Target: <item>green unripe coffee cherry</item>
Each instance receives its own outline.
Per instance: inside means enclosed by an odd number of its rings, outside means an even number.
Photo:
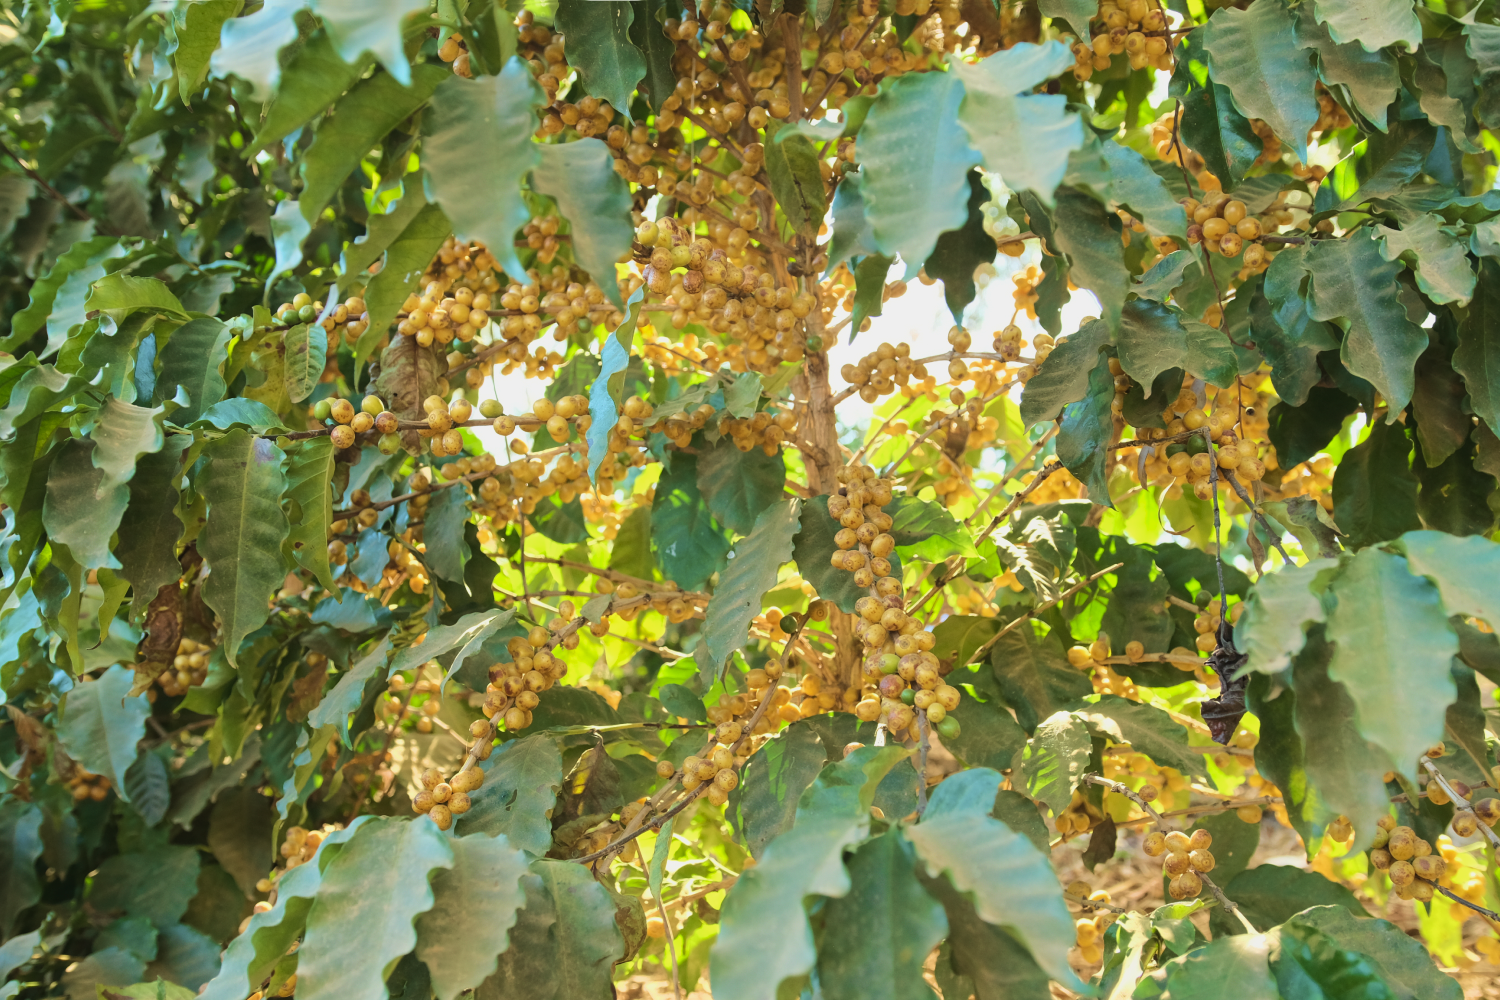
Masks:
[[[331,415],[331,404],[328,399],[323,399],[314,404],[313,409],[313,416],[316,420],[323,421],[329,419]]]
[[[499,401],[495,399],[486,399],[481,402],[479,408],[481,414],[484,418],[492,420],[500,416],[503,412],[503,408]]]
[[[377,446],[381,454],[389,456],[394,454],[401,449],[401,438],[399,433],[392,433],[383,435],[379,438]]]
[[[309,304],[299,308],[297,315],[299,320],[304,323],[310,323],[317,319],[319,312],[313,305]]]
[[[961,734],[961,727],[957,719],[950,715],[945,717],[942,721],[936,724],[936,729],[940,737],[946,740],[956,739]]]
[[[881,672],[885,675],[895,674],[898,670],[900,661],[899,657],[893,653],[888,653],[883,655],[881,666]]]
[[[372,416],[377,416],[386,410],[383,401],[377,396],[372,394],[364,397],[360,408],[366,413]]]
[[[913,688],[907,687],[900,693],[900,700],[907,705],[913,705],[916,691]]]
[[[806,351],[817,352],[823,350],[823,341],[821,337],[817,335],[809,335],[806,339]]]

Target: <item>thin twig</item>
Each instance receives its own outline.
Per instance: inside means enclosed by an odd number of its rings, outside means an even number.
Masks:
[[[1436,781],[1445,794],[1451,799],[1456,808],[1473,812],[1472,803],[1464,796],[1458,794],[1447,780],[1432,763],[1428,756],[1424,755],[1420,760],[1420,764],[1428,773],[1431,779]],[[1487,823],[1481,822],[1477,825],[1483,835],[1493,848],[1500,848],[1500,836]]]
[[[1103,910],[1119,914],[1127,914],[1135,911],[1108,903],[1080,897],[1065,891],[1063,897],[1085,909]]]
[[[95,221],[91,214],[79,206],[73,203],[29,166],[4,142],[0,140],[0,151],[13,160],[31,180],[44,190],[49,196],[69,209],[79,220],[91,222]]]
[[[1474,911],[1489,920],[1500,926],[1500,914],[1494,911],[1474,903],[1460,896],[1448,888],[1434,881],[1416,876],[1416,880],[1428,884],[1435,890],[1455,902]]]
[[[1081,780],[1087,783],[1098,785],[1128,798],[1142,809],[1151,819],[1158,829],[1163,829],[1163,817],[1138,793],[1123,784],[1096,774],[1089,773],[1082,776]]]
[[[1253,515],[1265,528],[1273,545],[1282,556],[1287,566],[1292,566],[1296,565],[1283,547],[1278,532],[1273,528],[1268,520],[1255,504],[1235,475],[1233,469],[1224,469],[1224,476],[1240,498],[1246,505]]]
[[[1248,934],[1259,934],[1258,930],[1248,919],[1241,910],[1206,873],[1197,872],[1198,877],[1204,886],[1208,888],[1217,900],[1222,909],[1236,916]]]

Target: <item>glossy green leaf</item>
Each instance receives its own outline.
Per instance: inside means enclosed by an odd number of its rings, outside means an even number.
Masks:
[[[1075,284],[1092,292],[1100,304],[1100,318],[1111,331],[1118,328],[1131,275],[1123,260],[1119,220],[1095,199],[1071,187],[1059,189],[1057,198],[1055,242],[1067,256],[1070,266],[1068,277]]]
[[[924,964],[930,951],[947,935],[948,922],[942,906],[925,891],[914,874],[916,858],[912,846],[899,830],[893,829],[864,843],[849,859],[848,869],[853,889],[847,895],[829,902],[824,912],[826,929],[818,950],[818,975],[825,996],[832,1000],[927,1000],[933,995],[924,977]]]
[[[765,169],[770,189],[793,229],[805,236],[813,236],[827,211],[827,200],[816,149],[805,135],[795,134],[788,136],[768,127],[765,154]]]
[[[1409,319],[1397,296],[1399,265],[1384,260],[1378,240],[1366,228],[1340,241],[1319,241],[1305,259],[1305,266],[1312,278],[1309,313],[1314,320],[1345,320],[1350,326],[1340,354],[1349,371],[1371,382],[1397,413],[1410,400],[1414,386],[1413,371],[1417,359],[1428,343],[1424,331]]]
[[[1338,906],[1350,914],[1365,916],[1365,911],[1353,894],[1342,885],[1319,874],[1289,865],[1263,864],[1237,875],[1225,888],[1226,894],[1236,901],[1254,925],[1268,928],[1288,920],[1301,911],[1312,906]]]
[[[946,875],[956,890],[972,900],[978,917],[987,924],[1003,927],[1028,948],[1036,962],[1054,979],[1071,989],[1083,989],[1067,962],[1067,952],[1073,943],[1073,925],[1049,859],[1025,837],[987,815],[945,810],[906,830],[930,877]]]
[[[318,15],[341,57],[348,63],[355,63],[363,53],[370,52],[379,60],[389,74],[403,85],[411,85],[414,76],[420,77],[422,69],[413,70],[406,57],[403,42],[404,22],[411,13],[428,10],[423,0],[309,0],[309,7]]]
[[[1186,231],[1188,222],[1183,206],[1176,201],[1166,183],[1139,153],[1127,146],[1114,142],[1100,142],[1100,150],[1109,168],[1110,178],[1109,198],[1111,205],[1123,206],[1144,223],[1147,233],[1154,237],[1173,237],[1181,244],[1187,242]]]
[[[754,528],[758,517],[765,509],[783,497],[786,478],[785,462],[781,452],[769,457],[758,447],[742,452],[729,437],[723,437],[712,446],[701,449],[697,459],[698,487],[716,521],[739,534],[749,534]]]
[[[307,398],[313,391],[322,375],[327,359],[328,335],[320,323],[298,324],[284,334],[284,376],[287,395],[291,402],[298,403]]]
[[[1102,348],[1112,343],[1113,337],[1109,325],[1102,320],[1096,320],[1083,326],[1056,347],[1023,389],[1020,406],[1021,416],[1028,426],[1041,421],[1051,421],[1061,414],[1065,406],[1083,399],[1089,395],[1090,374],[1099,366]]]
[[[137,310],[146,310],[187,319],[187,314],[179,300],[160,279],[137,277],[117,272],[102,277],[92,284],[85,308],[104,313],[119,321]]]
[[[167,440],[161,452],[141,457],[129,486],[129,502],[120,523],[121,531],[114,552],[122,567],[120,575],[130,583],[133,591],[132,613],[139,613],[156,594],[160,587],[179,578],[183,570],[176,557],[175,548],[183,527],[174,512],[181,473],[181,456],[189,441],[185,436],[176,435]]]
[[[219,46],[221,29],[224,22],[238,14],[243,5],[243,0],[208,0],[204,2],[182,5],[174,12],[171,19],[172,33],[176,41],[174,59],[179,93],[184,104],[191,104],[193,96],[202,88],[207,76],[211,56]]]
[[[970,533],[939,503],[912,497],[902,497],[889,506],[887,511],[892,517],[890,533],[903,553],[935,561],[954,555],[976,555]]]
[[[991,197],[978,172],[970,172],[969,177],[968,217],[963,226],[940,235],[933,252],[924,265],[927,276],[943,281],[945,300],[956,324],[962,324],[964,310],[976,296],[975,271],[980,265],[992,263],[996,255],[996,241],[985,231],[982,207]],[[880,292],[884,292],[884,278],[882,274]]]
[[[829,268],[857,257],[861,258],[879,254],[880,248],[876,243],[864,202],[862,172],[851,172],[846,174],[836,187],[832,198],[833,230],[828,246]]]
[[[1069,404],[1063,411],[1055,444],[1058,459],[1087,489],[1089,499],[1105,506],[1113,506],[1109,494],[1107,478],[1109,459],[1105,450],[1114,434],[1114,420],[1111,405],[1115,396],[1113,378],[1107,365],[1096,365],[1089,375],[1089,395],[1081,401]]]
[[[615,263],[629,252],[635,234],[630,219],[631,196],[628,185],[613,169],[614,160],[603,141],[540,146],[540,163],[532,179],[535,190],[557,199],[559,212],[569,221],[574,258],[594,279],[616,306],[623,308],[614,268]],[[610,9],[629,8],[627,4],[613,3]]]
[[[297,39],[299,34],[294,15],[304,6],[303,0],[269,0],[261,8],[241,17],[233,18],[223,24],[219,48],[213,52],[210,63],[211,74],[217,78],[235,74],[250,83],[253,96],[258,100],[266,101],[277,86],[281,72],[278,54],[281,49]]]
[[[801,500],[791,499],[773,504],[761,512],[752,531],[736,545],[731,561],[720,575],[720,580],[705,612],[704,642],[718,669],[727,665],[731,656],[747,642],[750,622],[761,612],[764,594],[775,586],[780,566],[791,559],[794,539],[800,522]]]
[[[257,898],[256,883],[266,877],[273,864],[272,841],[276,817],[273,802],[256,789],[244,786],[225,790],[214,804],[211,812],[208,833],[208,844],[219,864],[231,874],[246,898]]]
[[[603,9],[588,0],[560,0],[555,15],[556,28],[565,35],[571,54],[570,64],[576,67],[583,92],[608,101],[617,111],[628,112],[632,92],[647,72],[646,60],[630,39],[633,9],[630,3],[612,3]],[[652,30],[656,26],[647,24],[646,31]]]
[[[205,317],[192,320],[176,329],[158,356],[158,402],[166,395],[168,386],[185,389],[189,399],[188,404],[172,413],[172,422],[185,426],[201,416],[211,406],[224,398],[226,387],[221,368],[225,360],[228,342],[236,331],[217,319]]]
[[[0,890],[0,933],[8,937],[14,932],[17,917],[41,898],[41,885],[36,873],[36,862],[43,852],[43,843],[40,836],[43,814],[38,805],[13,800],[0,810]],[[24,956],[16,955],[12,943],[21,939],[13,938],[5,944],[6,965],[13,960],[17,965],[30,958],[36,940],[24,947]],[[0,975],[9,975],[9,969]]]
[[[1164,965],[1167,995],[1186,997],[1234,996],[1239,1000],[1280,1000],[1281,995],[1270,972],[1268,962],[1272,942],[1265,934],[1248,935],[1241,934],[1216,939],[1204,948],[1196,949]]]
[[[47,354],[60,346],[70,326],[84,321],[83,296],[77,296],[76,311],[66,302],[66,310],[55,310],[59,296],[71,280],[70,290],[77,289],[85,293],[92,283],[104,274],[102,262],[123,253],[116,236],[100,236],[75,243],[59,256],[45,275],[40,276],[30,287],[28,306],[12,315],[10,336],[0,339],[0,350],[13,351],[42,329],[49,329]],[[62,311],[70,313],[53,319],[54,313]]]
[[[675,53],[675,42],[668,37],[655,15],[657,11],[666,12],[674,9],[667,0],[637,0],[635,15],[630,24],[630,36],[632,41],[642,52],[645,58],[644,76],[639,80],[640,95],[647,99],[653,112],[658,113],[675,88],[676,76],[672,66],[672,58]]]
[[[1461,1000],[1464,992],[1458,982],[1436,968],[1423,945],[1386,920],[1357,915],[1347,907],[1338,905],[1317,905],[1292,917],[1293,924],[1314,928],[1329,936],[1338,947],[1364,955],[1375,963],[1382,979],[1391,989],[1397,1000]]]
[[[869,817],[836,813],[803,817],[768,845],[755,867],[747,870],[728,893],[721,908],[719,934],[711,953],[711,974],[716,1000],[766,1000],[776,996],[783,981],[808,975],[818,958],[804,905],[807,896],[844,897],[853,886],[843,863],[843,852],[863,841],[868,829]]]
[[[110,541],[124,514],[131,494],[126,484],[109,482],[105,471],[94,466],[92,456],[98,447],[92,441],[75,439],[66,443],[53,461],[48,473],[46,497],[42,512],[42,522],[51,541],[68,546],[74,560],[88,568],[119,568],[119,563],[110,551]]]
[[[719,571],[730,548],[729,539],[713,518],[699,490],[696,472],[696,457],[680,452],[674,455],[671,470],[663,475],[657,487],[651,510],[652,537],[664,578],[673,579],[686,589],[700,589],[713,573]]]
[[[655,560],[651,547],[651,508],[639,505],[629,513],[620,524],[610,552],[608,568],[639,579],[652,580],[655,576]]]
[[[739,823],[746,846],[755,857],[760,857],[769,843],[792,826],[799,798],[817,777],[826,759],[826,750],[815,729],[804,721],[788,726],[763,744],[746,764],[739,789]]]
[[[941,233],[962,226],[966,218],[967,174],[981,159],[958,120],[958,111],[967,91],[956,73],[915,73],[902,76],[876,97],[860,134],[861,191],[876,246],[887,256],[901,255],[912,275],[931,254]]]
[[[1374,961],[1357,953],[1339,948],[1327,935],[1308,926],[1294,922],[1278,929],[1275,936],[1279,946],[1272,952],[1271,967],[1283,996],[1324,995],[1359,997],[1369,1000],[1389,1000],[1394,995],[1381,978]]]
[[[1211,78],[1229,91],[1238,110],[1247,118],[1264,119],[1278,138],[1289,144],[1302,162],[1307,160],[1306,134],[1318,120],[1318,109],[1314,96],[1316,75],[1312,67],[1310,54],[1298,47],[1293,13],[1284,0],[1276,0],[1244,10],[1228,9],[1216,11],[1205,29],[1204,41]]]
[[[1496,332],[1500,319],[1500,261],[1485,256],[1479,262],[1479,274],[1476,293],[1465,318],[1458,326],[1458,343],[1452,358],[1453,367],[1463,376],[1473,410],[1493,431],[1500,426],[1500,333]]]
[[[1402,425],[1376,424],[1364,442],[1345,453],[1336,470],[1333,483],[1334,519],[1352,548],[1390,540],[1421,526],[1416,509],[1417,482],[1409,463],[1411,444]]]
[[[433,907],[418,917],[416,954],[430,970],[436,1000],[451,1000],[462,992],[474,988],[497,969],[497,957],[507,949],[510,930],[526,897],[520,881],[527,871],[527,857],[504,837],[479,834],[455,838],[451,843],[454,861],[451,869],[439,870],[432,880]]]
[[[159,755],[148,752],[141,752],[124,775],[124,786],[133,807],[147,827],[157,825],[165,814],[170,803],[169,779],[165,763]]]
[[[1422,215],[1405,223],[1400,232],[1383,227],[1380,234],[1384,239],[1380,254],[1388,261],[1402,260],[1411,265],[1418,287],[1436,303],[1467,303],[1473,296],[1476,281],[1463,245],[1457,239],[1440,228],[1440,220],[1431,215]]]
[[[1070,69],[1074,61],[1069,49],[1054,39],[1039,45],[1024,42],[998,51],[972,64],[950,56],[950,72],[962,80],[962,102],[957,111],[957,119],[980,154],[986,170],[997,172],[1013,190],[1032,189],[1049,205],[1066,169],[1069,154],[1084,144],[1084,128],[1080,117],[1066,110],[1066,99],[1061,95],[1029,93],[1035,86]],[[1025,143],[1012,141],[1018,135],[1026,136]]]
[[[1117,341],[1121,366],[1132,379],[1144,387],[1149,399],[1151,386],[1158,375],[1173,368],[1180,368],[1221,388],[1231,385],[1238,374],[1238,361],[1231,343],[1222,331],[1183,317],[1160,303],[1139,297],[1127,303],[1123,309]]]
[[[198,851],[191,847],[161,845],[139,853],[130,852],[113,855],[102,863],[93,879],[88,899],[93,908],[103,913],[122,912],[127,916],[142,917],[159,927],[168,927],[180,919],[196,892],[200,863]]]
[[[1054,715],[1060,709],[1092,691],[1092,685],[1088,678],[1070,665],[1060,641],[1055,633],[1040,638],[1029,624],[1023,624],[1000,638],[991,649],[989,656],[991,670],[998,685],[1001,699],[1014,711],[1019,722],[1028,731],[1034,730],[1041,721]]]
[[[563,776],[562,758],[555,738],[545,732],[506,744],[485,762],[486,780],[480,788],[470,794],[472,805],[470,812],[458,817],[460,832],[467,836],[475,834],[504,835],[510,844],[534,856],[544,855],[552,845],[552,828],[549,820]]]
[[[586,436],[591,449],[588,470],[590,480],[597,483],[599,469],[608,451],[609,434],[619,417],[618,406],[623,404],[610,389],[610,384],[617,378],[622,380],[629,365],[635,333],[635,323],[644,294],[644,286],[630,298],[627,321],[606,337],[600,351],[599,369],[589,393],[590,411],[592,422]]]
[[[1500,546],[1484,538],[1472,537],[1460,538],[1438,531],[1412,531],[1403,536],[1395,546],[1406,556],[1409,571],[1428,579],[1437,586],[1446,613],[1469,615],[1489,623],[1500,621],[1500,603],[1486,585],[1500,564]]]
[[[1445,708],[1455,700],[1455,690],[1448,666],[1459,647],[1437,588],[1427,578],[1411,574],[1405,558],[1372,548],[1359,551],[1332,582],[1332,595],[1337,602],[1328,615],[1328,638],[1336,647],[1328,669],[1330,678],[1344,683],[1359,709],[1359,729],[1368,740],[1387,748],[1402,773],[1414,773],[1417,757],[1443,738]],[[1402,691],[1401,698],[1390,698],[1391,691]]]
[[[1331,560],[1313,559],[1301,566],[1282,567],[1276,573],[1262,574],[1247,600],[1243,614],[1235,627],[1235,646],[1248,656],[1248,669],[1277,674],[1289,666],[1291,658],[1305,643],[1307,627],[1324,620],[1325,614],[1319,594],[1319,576],[1335,568]]]
[[[1400,43],[1411,49],[1417,48],[1422,42],[1422,27],[1410,0],[1314,0],[1313,7],[1317,21],[1325,25],[1334,41],[1341,43],[1357,42],[1367,50],[1372,51]]]
[[[1359,44],[1338,44],[1330,36],[1326,26],[1316,24],[1304,7],[1298,17],[1297,32],[1300,46],[1313,48],[1317,51],[1319,75],[1325,84],[1344,86],[1360,113],[1382,130],[1386,128],[1388,107],[1400,86],[1400,77],[1396,59],[1382,48],[1370,50]]]
[[[384,995],[384,980],[397,961],[418,944],[413,919],[432,908],[435,897],[428,881],[436,870],[453,868],[456,855],[449,841],[431,820],[421,816],[411,819],[377,818],[364,825],[327,867],[307,919],[306,934],[298,956],[298,991],[315,1000],[333,995],[377,998]]]
[[[537,146],[530,137],[535,127],[534,110],[546,98],[532,77],[529,67],[516,56],[496,75],[468,81],[454,75],[436,88],[427,117],[423,162],[430,175],[431,192],[450,219],[458,220],[455,232],[463,239],[482,241],[510,275],[525,273],[513,247],[515,233],[530,218],[519,189],[520,180],[541,161]]]
[[[527,887],[527,907],[521,912],[511,936],[511,948],[501,957],[499,971],[482,986],[477,996],[516,996],[518,988],[543,1000],[604,996],[610,988],[610,975],[614,962],[624,955],[624,942],[615,919],[615,901],[585,867],[567,861],[541,860],[532,863],[531,870],[536,880]],[[545,926],[545,944],[535,948],[536,932]],[[488,986],[500,986],[498,994],[487,994]]]
[[[204,449],[205,464],[196,485],[209,504],[208,517],[197,544],[211,571],[203,591],[205,601],[222,620],[226,656],[233,666],[242,639],[264,622],[269,612],[268,600],[286,578],[280,548],[290,529],[279,501],[287,483],[281,467],[285,455],[270,442],[236,428]]]
[[[424,64],[418,68],[409,86],[392,74],[378,73],[356,84],[337,104],[332,115],[319,126],[313,143],[303,158],[304,186],[298,200],[304,219],[313,223],[363,157],[395,127],[428,101],[440,84],[455,79],[450,70],[439,64]],[[326,22],[332,34],[334,23]],[[356,50],[348,56],[358,57]],[[376,0],[376,5],[387,0]]]
[[[1068,805],[1082,775],[1088,770],[1092,744],[1085,721],[1071,713],[1060,711],[1040,722],[1026,753],[1023,768],[1027,794],[1044,803],[1056,814],[1060,814]]]
[[[124,790],[124,775],[137,756],[136,743],[144,734],[145,720],[151,709],[144,695],[128,696],[134,682],[134,672],[117,665],[111,667],[92,683],[81,684],[68,694],[57,730],[59,742],[68,755],[93,773],[103,775],[128,802],[128,795]]]
[[[283,71],[281,80],[253,139],[247,144],[246,151],[253,154],[305,126],[334,103],[359,80],[369,61],[363,59],[352,65],[341,59],[326,31],[314,33],[292,56]]]
[[[453,231],[447,216],[437,205],[425,204],[386,247],[384,262],[379,272],[371,279],[365,294],[369,326],[356,345],[356,353],[363,357],[368,354],[388,331],[406,298],[416,287],[430,261]]]
[[[285,544],[297,565],[312,573],[322,585],[332,593],[339,593],[328,561],[327,540],[332,519],[332,478],[334,471],[334,448],[329,437],[320,436],[297,442],[287,455],[285,496],[293,502]]]

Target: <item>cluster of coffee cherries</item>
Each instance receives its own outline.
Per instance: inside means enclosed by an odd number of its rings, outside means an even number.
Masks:
[[[1205,594],[1209,598],[1206,604],[1199,604],[1204,609],[1194,617],[1193,628],[1197,636],[1195,644],[1200,652],[1211,653],[1218,648],[1218,634],[1224,615],[1220,599],[1212,596],[1206,589],[1199,591],[1195,598],[1199,602]],[[1229,607],[1227,616],[1231,625],[1237,624],[1244,605],[1241,601]]]
[[[267,912],[275,906],[277,891],[277,883],[289,871],[313,860],[320,846],[331,833],[343,829],[343,823],[329,823],[314,831],[295,825],[287,828],[277,852],[279,857],[278,866],[256,882],[255,891],[268,897],[254,904],[253,913]],[[247,916],[241,921],[238,932],[242,934],[248,927],[251,917]],[[293,942],[288,954],[297,950],[297,943]]]
[[[425,699],[415,712],[409,708],[405,709],[398,723],[415,713],[414,727],[419,733],[428,734],[434,731],[434,721],[442,712],[441,683],[437,678],[441,676],[441,669],[434,660],[424,664],[410,688],[414,700],[416,696],[425,695]],[[401,695],[409,689],[405,676],[398,674],[391,678],[388,686],[389,698],[382,704],[388,715],[402,709]]]
[[[89,799],[102,802],[110,793],[112,786],[106,777],[88,771],[75,762],[67,779],[68,789],[73,799],[80,802]]]
[[[177,651],[170,666],[157,675],[154,682],[162,695],[175,697],[185,694],[189,688],[202,684],[206,678],[209,658],[214,648],[210,645],[183,636],[179,641]],[[147,690],[148,700],[154,702],[157,696],[157,689]]]
[[[735,446],[742,452],[748,452],[758,447],[765,455],[774,456],[779,451],[782,443],[795,433],[799,422],[799,415],[796,409],[779,409],[774,407],[758,412],[751,418],[725,418],[720,425],[720,431],[731,439]]]
[[[1107,910],[1094,908],[1092,916],[1085,915],[1075,919],[1075,939],[1082,959],[1089,965],[1099,964],[1103,960],[1104,933],[1117,918],[1116,914]],[[1094,890],[1090,884],[1080,879],[1069,884],[1065,890],[1067,896],[1087,912],[1091,909],[1087,903],[1111,904],[1112,900],[1110,893],[1104,890]]]
[[[298,293],[289,301],[279,306],[274,315],[277,321],[284,326],[289,327],[300,324],[319,323],[329,335],[335,335],[342,326],[342,334],[346,343],[353,345],[368,328],[369,323],[365,301],[360,297],[350,297],[324,317],[324,302],[315,300],[307,292]]]
[[[446,831],[451,827],[454,817],[467,812],[471,807],[470,793],[478,789],[484,782],[484,772],[477,767],[469,766],[446,780],[437,768],[429,768],[420,775],[421,790],[412,798],[412,810],[418,814],[424,814],[433,820],[440,829]]]
[[[720,723],[715,732],[716,744],[706,748],[702,756],[692,755],[683,759],[681,780],[684,790],[691,792],[703,785],[707,786],[704,794],[713,805],[722,806],[727,802],[729,794],[737,785],[739,780],[738,768],[744,764],[744,758],[736,755],[735,746],[744,734],[742,722],[732,720]],[[658,775],[669,778],[676,771],[668,760],[658,763]]]
[[[1103,820],[1103,813],[1080,791],[1075,789],[1068,805],[1054,817],[1054,824],[1059,835],[1064,839],[1086,834]]]
[[[397,330],[401,334],[413,337],[420,346],[447,345],[455,341],[468,344],[489,322],[490,294],[484,291],[475,292],[471,287],[461,286],[452,289],[447,295],[440,281],[428,281],[420,296],[414,292],[404,301]],[[481,256],[478,266],[495,267],[486,250]]]
[[[384,402],[379,396],[371,394],[363,398],[358,409],[351,400],[333,397],[320,400],[311,407],[310,414],[313,420],[330,427],[330,436],[335,449],[342,450],[353,446],[360,435],[373,431],[380,435],[378,446],[383,454],[392,455],[401,446],[400,437],[397,432],[399,421],[397,414],[387,409]]]
[[[506,645],[512,660],[491,666],[482,711],[488,720],[499,717],[508,731],[515,732],[529,727],[532,721],[532,712],[539,703],[539,693],[549,689],[567,675],[568,665],[555,651],[559,645],[564,649],[575,649],[580,641],[575,631],[564,632],[571,620],[570,614],[565,618],[560,615],[551,622],[551,627],[533,626],[525,637],[512,637]],[[570,602],[565,602],[560,612],[573,610]],[[485,723],[475,721],[475,727],[487,727]]]
[[[1207,830],[1199,828],[1188,834],[1179,830],[1164,834],[1160,831],[1153,831],[1144,838],[1143,849],[1149,857],[1163,857],[1163,872],[1170,879],[1168,890],[1173,899],[1181,900],[1196,897],[1202,889],[1203,884],[1199,875],[1211,872],[1217,863],[1211,851],[1212,836]]]
[[[470,56],[466,42],[461,33],[455,32],[444,39],[438,49],[438,55],[441,60],[451,64],[454,73],[459,76],[472,79],[473,73]],[[438,29],[433,29],[435,34]]]
[[[1434,853],[1432,844],[1417,835],[1411,827],[1397,824],[1394,818],[1388,815],[1379,819],[1369,855],[1371,867],[1387,874],[1397,895],[1404,900],[1431,901],[1433,894],[1433,883],[1440,881],[1446,871],[1446,862],[1440,853]]]
[[[891,480],[879,478],[871,466],[839,467],[835,475],[841,486],[828,498],[828,514],[841,524],[834,537],[835,549],[830,558],[832,567],[853,573],[856,586],[875,589],[875,595],[882,600],[894,598],[899,601],[902,590],[900,579],[893,575],[889,557],[895,550],[895,538],[889,533],[894,519],[882,509],[894,500]],[[877,647],[887,640],[882,635]]]
[[[544,428],[554,441],[565,442],[571,438],[571,428],[576,427],[580,435],[586,434],[591,425],[588,397],[579,394],[560,397],[556,401],[544,398],[535,402],[530,413],[521,416],[520,420]],[[517,431],[518,417],[504,414],[499,400],[487,399],[480,404],[480,413],[484,418],[492,420],[491,429],[499,436],[508,437]],[[523,453],[526,447],[523,441],[514,441],[509,447],[518,454]]]
[[[1249,213],[1245,204],[1222,191],[1205,192],[1202,202],[1192,198],[1183,199],[1182,204],[1190,220],[1187,235],[1190,243],[1201,243],[1206,250],[1231,258],[1244,254],[1243,266],[1257,270],[1269,265],[1269,258],[1262,244],[1255,242],[1264,234],[1261,221]]]
[[[865,683],[875,688],[855,705],[855,714],[864,721],[881,721],[896,735],[911,729],[913,738],[920,738],[916,713],[922,713],[942,738],[954,739],[962,732],[958,720],[948,714],[960,705],[961,691],[943,681],[942,664],[932,652],[936,640],[931,632],[923,628],[920,621],[901,610],[899,598],[861,597],[856,605],[855,637],[864,643],[863,675]]]
[[[1170,73],[1174,65],[1171,49],[1171,38],[1164,10],[1158,0],[1129,0],[1125,2],[1101,0],[1097,14],[1090,23],[1091,40],[1076,42],[1072,48],[1075,58],[1074,75],[1081,81],[1087,81],[1094,72],[1109,69],[1114,55],[1125,54],[1132,70],[1151,68]]]
[[[604,457],[596,472],[597,494],[606,495],[613,492],[615,481],[626,476],[629,468],[644,466],[648,460],[645,444],[644,422],[649,421],[655,411],[652,405],[640,396],[633,395],[626,399],[613,426],[606,436]]]
[[[911,349],[909,342],[895,345],[883,343],[874,351],[864,356],[856,364],[845,364],[841,369],[842,378],[852,386],[857,386],[860,399],[872,403],[914,380],[921,381],[927,378],[925,366],[917,363],[910,357]]]

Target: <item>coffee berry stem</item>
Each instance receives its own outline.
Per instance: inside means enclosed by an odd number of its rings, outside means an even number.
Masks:
[[[1470,901],[1460,896],[1448,888],[1435,881],[1415,875],[1415,880],[1429,884],[1434,891],[1440,893],[1455,902],[1479,914],[1495,924],[1500,926],[1500,914]]]
[[[1065,891],[1064,895],[1065,899],[1078,905],[1085,910],[1103,910],[1119,914],[1125,914],[1134,912],[1127,908],[1118,906],[1098,900],[1094,900]]]
[[[1421,765],[1449,798],[1457,810],[1466,810],[1472,812],[1473,807],[1468,798],[1457,793],[1425,754],[1420,760]],[[1486,823],[1481,822],[1476,825],[1492,848],[1500,848],[1500,835]]]

